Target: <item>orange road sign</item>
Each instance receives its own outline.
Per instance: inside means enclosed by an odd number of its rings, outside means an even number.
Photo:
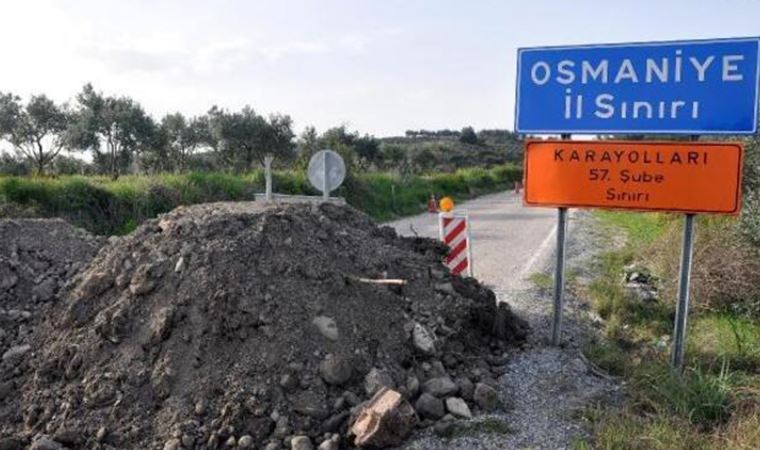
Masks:
[[[694,213],[739,214],[741,202],[741,181],[743,148],[742,143],[621,141],[606,141],[536,140],[526,142],[524,169],[524,201],[527,206],[582,207]]]

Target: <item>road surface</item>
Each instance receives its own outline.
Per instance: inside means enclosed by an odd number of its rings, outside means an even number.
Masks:
[[[511,191],[489,195],[465,202],[455,207],[456,211],[467,211],[470,216],[473,247],[473,266],[476,278],[498,292],[517,290],[526,287],[525,278],[542,269],[554,248],[557,217],[557,210],[542,208],[527,208],[523,206],[520,198]],[[433,238],[439,238],[437,214],[426,213],[390,223],[401,235],[418,235]]]

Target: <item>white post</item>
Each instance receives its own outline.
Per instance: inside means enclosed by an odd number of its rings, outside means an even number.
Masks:
[[[439,237],[441,242],[444,242],[444,231],[443,220],[445,214],[447,214],[443,212],[439,212],[438,215],[439,233]]]
[[[468,272],[470,277],[474,277],[474,273],[472,253],[472,245],[470,225],[469,215],[465,214],[466,235],[467,243]]]
[[[272,178],[271,165],[273,161],[273,156],[265,156],[265,195],[266,201],[270,202],[273,200],[272,183]]]

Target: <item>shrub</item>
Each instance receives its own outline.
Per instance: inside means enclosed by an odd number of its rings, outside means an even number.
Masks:
[[[206,202],[254,200],[255,193],[264,191],[264,174],[261,169],[242,175],[200,172],[179,175],[163,174],[152,176],[124,176],[115,181],[104,177],[62,176],[55,179],[50,178],[0,177],[0,212],[17,215],[24,210],[44,217],[61,216],[97,234],[122,234],[130,231],[143,221],[180,205]],[[350,174],[342,186],[332,194],[345,197],[348,203],[379,220],[383,220],[424,211],[429,194],[454,196],[458,199],[506,188],[508,178],[521,176],[520,167],[509,166],[492,169],[461,169],[453,173],[434,174],[423,176],[404,176],[382,172]],[[273,176],[274,192],[298,195],[318,195],[317,191],[311,187],[304,173],[293,171],[274,171]]]
[[[697,224],[692,276],[691,291],[695,306],[705,309],[738,312],[760,318],[760,255],[757,249],[750,245],[740,236],[732,220],[706,218]],[[673,223],[660,239],[653,245],[651,256],[663,278],[666,298],[675,299],[676,295],[680,260],[682,227],[680,221]]]

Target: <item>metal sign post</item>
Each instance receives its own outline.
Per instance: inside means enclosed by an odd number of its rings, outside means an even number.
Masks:
[[[671,353],[671,366],[675,369],[680,369],[683,363],[685,348],[686,330],[688,315],[690,295],[690,284],[694,237],[694,222],[695,214],[685,214],[684,229],[680,267],[678,297],[674,327],[672,352]],[[695,142],[699,140],[699,135],[691,135],[690,141]]]
[[[683,362],[685,346],[686,332],[690,295],[689,290],[692,264],[693,244],[693,231],[695,214],[686,214],[684,225],[683,243],[680,267],[680,272],[678,298],[674,330],[674,337],[671,358],[671,364],[674,369],[678,369],[682,366]]]
[[[559,207],[558,212],[557,240],[556,251],[556,258],[554,284],[554,293],[552,329],[552,345],[559,346],[561,339],[562,311],[563,311],[564,295],[565,263],[567,219],[568,208],[564,207]],[[571,139],[571,134],[564,133],[560,136],[564,140]]]
[[[565,255],[566,247],[567,215],[568,209],[563,207],[558,209],[557,245],[556,252],[556,256],[554,294],[554,311],[552,325],[552,345],[556,346],[560,344],[561,336],[561,327],[564,296]]]
[[[328,201],[329,199],[330,188],[328,184],[328,158],[325,154],[325,156],[322,160],[323,180],[322,186],[323,196],[323,201]]]

